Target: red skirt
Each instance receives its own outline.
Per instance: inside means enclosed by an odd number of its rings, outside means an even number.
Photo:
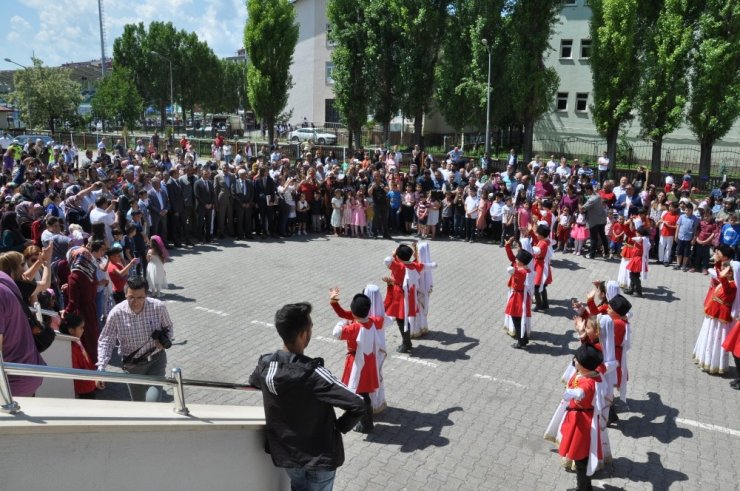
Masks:
[[[726,351],[730,353],[735,357],[740,357],[740,321],[736,321],[734,325],[731,329],[727,335],[725,340],[722,345],[722,348]]]
[[[593,414],[593,410],[588,412],[578,411],[567,411],[566,415],[561,427],[561,432],[562,436],[559,448],[559,455],[575,461],[588,458],[590,449],[591,431],[591,425]]]
[[[393,285],[388,287],[384,303],[386,315],[399,319],[404,319],[405,317],[404,294],[402,286]]]
[[[526,306],[524,303],[525,297],[524,298],[525,293],[523,292],[514,291],[509,296],[505,310],[505,314],[514,317],[531,317],[531,301],[526,302]],[[524,312],[526,309],[526,316]]]
[[[356,392],[357,394],[370,393],[376,390],[379,386],[379,382],[376,364],[375,353],[365,355],[365,362],[362,368],[360,379]],[[348,386],[355,358],[355,354],[349,352],[346,357],[344,370],[342,378],[342,383]]]

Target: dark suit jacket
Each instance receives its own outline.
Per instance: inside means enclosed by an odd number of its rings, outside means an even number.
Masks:
[[[266,196],[271,195],[273,196],[276,195],[277,188],[274,181],[268,176],[265,178],[267,182],[263,183],[263,178],[255,178],[254,182],[255,186],[255,193],[259,202],[264,205],[266,202]]]
[[[166,187],[171,210],[176,213],[184,213],[183,191],[182,184],[178,179],[170,178],[167,182]]]
[[[158,198],[157,193],[154,189],[148,190],[149,209],[150,215],[158,215],[163,210],[168,212],[170,205],[168,196],[166,190],[166,186],[161,185],[160,190],[161,195],[164,206],[162,209]]]
[[[215,189],[212,182],[204,180],[203,178],[199,178],[195,183],[195,190],[196,206],[199,208],[203,207],[207,204],[215,205],[216,199]]]
[[[255,200],[255,187],[254,182],[250,179],[246,179],[243,181],[245,185],[243,194],[239,188],[238,182],[241,179],[235,179],[232,185],[231,193],[235,200],[238,204],[247,203],[253,203]]]
[[[222,173],[220,173],[215,176],[214,180],[214,184],[216,196],[220,196],[223,192],[230,196],[232,186],[237,178],[234,174],[229,174],[229,186],[226,185],[226,176]]]

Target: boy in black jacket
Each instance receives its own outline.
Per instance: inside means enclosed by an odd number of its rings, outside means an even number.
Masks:
[[[290,477],[292,489],[317,488],[331,491],[337,467],[344,463],[344,453],[341,434],[350,431],[365,413],[365,406],[362,398],[348,389],[325,368],[321,358],[312,359],[302,354],[310,341],[312,329],[311,307],[309,303],[286,304],[275,315],[275,326],[284,343],[283,350],[261,356],[256,367],[249,380],[250,384],[262,390],[266,420],[267,439],[266,448],[276,466],[284,468]],[[345,413],[337,419],[333,407],[344,409]]]

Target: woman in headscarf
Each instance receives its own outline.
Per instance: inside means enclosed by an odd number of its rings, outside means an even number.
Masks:
[[[65,312],[76,314],[84,319],[86,328],[81,339],[83,345],[93,360],[97,362],[97,341],[99,332],[96,306],[97,284],[96,271],[98,267],[91,251],[85,247],[74,247],[69,250],[67,257],[70,269],[66,293],[67,302]],[[97,247],[96,242],[91,242],[90,247]],[[102,251],[106,250],[103,244]]]
[[[14,251],[18,252],[22,252],[27,246],[32,245],[31,241],[24,238],[20,231],[19,225],[17,221],[17,216],[16,212],[6,212],[0,219],[0,230],[1,234],[0,245],[0,252]]]
[[[15,206],[16,219],[21,233],[24,237],[31,237],[31,226],[35,218],[34,215],[33,202],[25,200]]]

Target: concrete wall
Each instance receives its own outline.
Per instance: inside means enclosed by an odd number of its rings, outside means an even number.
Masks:
[[[190,417],[179,416],[172,412],[172,405],[109,401],[85,401],[33,398],[18,398],[23,413],[19,415],[0,414],[0,490],[47,490],[112,491],[151,490],[289,490],[287,475],[273,466],[269,457],[264,451],[264,417],[262,408],[192,405]]]

